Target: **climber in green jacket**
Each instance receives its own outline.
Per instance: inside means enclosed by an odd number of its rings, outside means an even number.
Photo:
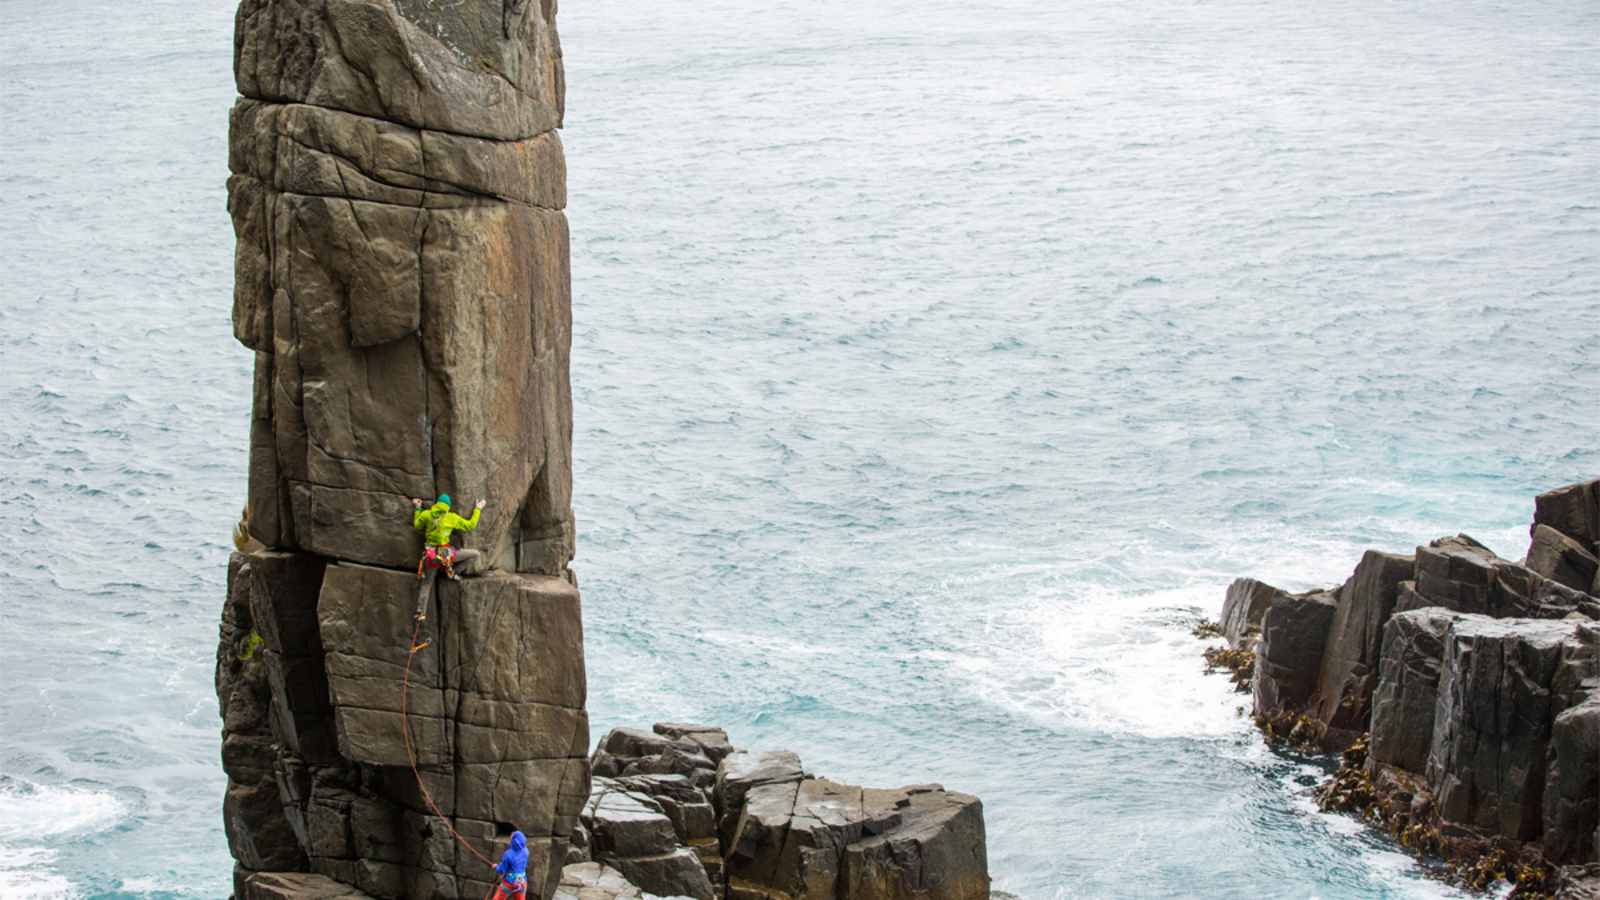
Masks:
[[[417,576],[419,580],[425,578],[425,569],[443,568],[448,578],[460,580],[453,566],[457,563],[468,563],[480,557],[480,552],[472,549],[455,549],[450,543],[453,531],[471,531],[477,528],[485,501],[479,499],[470,518],[464,518],[450,511],[451,497],[447,494],[441,494],[435,503],[425,509],[421,499],[413,499],[414,512],[413,519],[414,529],[424,533],[425,545],[424,554],[418,565]]]

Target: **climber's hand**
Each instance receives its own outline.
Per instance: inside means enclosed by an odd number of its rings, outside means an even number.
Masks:
[[[482,510],[486,505],[486,501],[481,499],[476,502],[475,509]]]
[[[423,501],[417,498],[413,498],[412,501],[414,508],[420,509],[423,505]]]

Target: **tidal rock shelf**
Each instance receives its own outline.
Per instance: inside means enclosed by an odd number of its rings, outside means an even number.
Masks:
[[[1328,806],[1361,811],[1412,847],[1477,872],[1476,883],[1498,877],[1517,882],[1519,894],[1600,897],[1600,745],[1600,481],[1588,481],[1541,494],[1536,500],[1529,551],[1522,562],[1505,561],[1465,534],[1440,538],[1406,556],[1369,550],[1343,586],[1295,594],[1242,578],[1228,588],[1219,627],[1235,655],[1248,654],[1254,718],[1271,740],[1314,750],[1344,751],[1344,768],[1321,793]]]

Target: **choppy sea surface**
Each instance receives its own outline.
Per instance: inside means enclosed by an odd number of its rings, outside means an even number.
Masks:
[[[1342,580],[1368,545],[1400,550],[1463,529],[1511,557],[1524,552],[1532,494],[1600,470],[1600,7],[1588,0],[1530,3],[1345,0],[1313,9],[1255,0],[813,2],[593,0],[563,4],[575,300],[576,489],[594,726],[688,719],[723,723],[742,746],[796,749],[816,772],[879,785],[936,781],[983,797],[996,887],[1027,897],[1437,897],[1451,893],[1351,821],[1317,813],[1306,795],[1318,765],[1263,750],[1222,678],[1203,678],[1191,624],[1218,611],[1227,581],[1248,573],[1297,589]],[[229,3],[0,0],[0,490],[7,525],[0,574],[0,897],[212,898],[228,893],[213,658],[229,536],[244,495],[250,355],[229,337],[232,234],[223,205],[232,24]]]

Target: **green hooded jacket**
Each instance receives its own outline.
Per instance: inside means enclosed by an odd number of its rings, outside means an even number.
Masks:
[[[450,511],[450,507],[446,503],[438,502],[429,507],[415,511],[413,519],[414,528],[418,531],[424,532],[426,544],[430,546],[443,546],[449,544],[454,530],[470,531],[475,530],[479,523],[481,510],[475,508],[470,518],[464,518]]]

